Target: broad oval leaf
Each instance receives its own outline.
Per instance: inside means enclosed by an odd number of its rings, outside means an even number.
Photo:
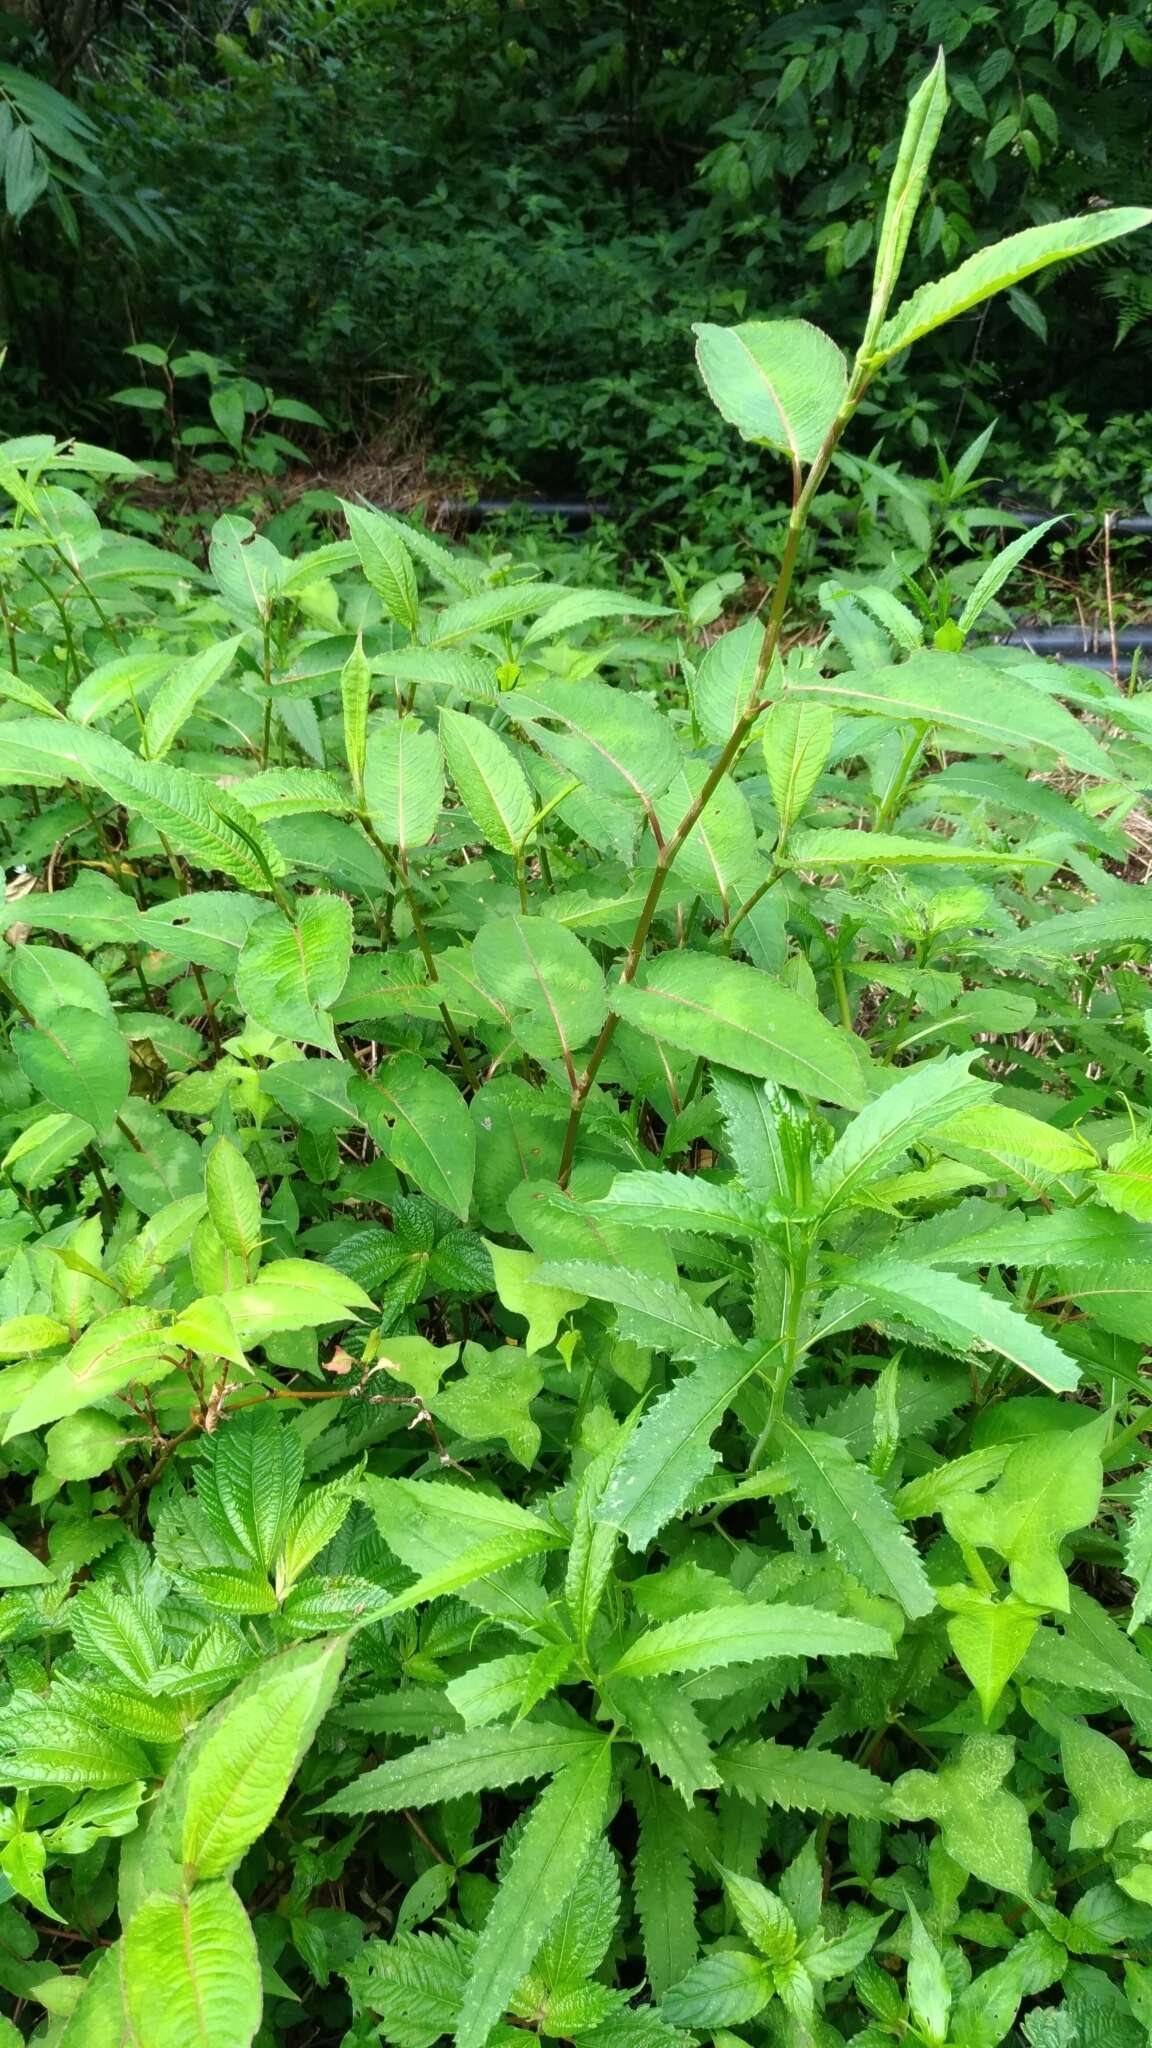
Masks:
[[[297,898],[293,923],[279,909],[270,909],[250,927],[235,968],[236,997],[251,1018],[271,1032],[334,1053],[337,1049],[333,1025],[325,1013],[338,998],[348,974],[353,933],[351,908],[343,898],[320,894]]]
[[[608,1007],[603,974],[590,950],[571,932],[550,919],[517,915],[485,922],[473,943],[472,958],[482,986],[512,1010],[514,1035],[534,1059],[563,1059],[571,1068],[573,1053],[590,1042],[604,1021]]]
[[[697,363],[712,400],[724,419],[737,428],[742,437],[785,453],[796,463],[811,462],[819,452],[843,402],[847,386],[847,367],[843,353],[829,336],[805,320],[749,322],[729,329],[702,322],[695,325]]]

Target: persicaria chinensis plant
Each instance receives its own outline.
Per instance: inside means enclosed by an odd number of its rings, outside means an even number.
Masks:
[[[886,363],[995,293],[1152,222],[1138,207],[1030,227],[900,302],[897,282],[947,102],[941,62],[917,92],[895,157],[867,326],[855,358],[801,319],[696,330],[706,391],[792,497],[787,540],[765,608],[704,646],[682,611],[484,561],[365,505],[347,505],[347,534],[290,560],[239,516],[219,519],[206,569],[114,525],[128,462],[40,435],[1,448],[2,826],[10,873],[0,963],[8,1037],[0,1065],[0,1370],[5,1518],[0,1606],[0,2040],[65,2048],[513,2046],[526,2032],[587,2048],[998,2048],[1139,2048],[1152,2029],[1152,1489],[1141,1473],[1152,1302],[1152,901],[1127,873],[1130,822],[1152,788],[1152,713],[1145,695],[974,637],[1034,534],[970,569],[948,620],[928,626],[897,577],[826,585],[823,638],[790,634],[790,585],[842,437]]]

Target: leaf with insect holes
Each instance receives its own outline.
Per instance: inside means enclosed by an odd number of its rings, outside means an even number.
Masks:
[[[414,1052],[401,1052],[379,1066],[373,1076],[356,1076],[347,1090],[352,1109],[420,1192],[443,1205],[462,1220],[468,1217],[476,1158],[475,1130],[462,1095],[440,1068],[425,1064]]]
[[[1053,1432],[1025,1442],[1014,1449],[997,1481],[986,1492],[954,1495],[942,1508],[946,1526],[958,1542],[975,1548],[990,1549],[1008,1563],[1012,1587],[1019,1598],[1041,1608],[1068,1609],[1069,1597],[1067,1578],[1059,1557],[1059,1543],[1070,1533],[1091,1523],[1098,1509],[1102,1480],[1101,1454],[1110,1428],[1106,1415],[1075,1430]]]

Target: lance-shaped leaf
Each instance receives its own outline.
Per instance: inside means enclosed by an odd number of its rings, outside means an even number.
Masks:
[[[274,1413],[261,1409],[242,1413],[226,1421],[217,1438],[209,1485],[227,1523],[244,1550],[264,1572],[269,1571],[278,1551],[281,1534],[302,1482],[304,1465],[303,1440]]]
[[[885,314],[900,271],[947,106],[944,57],[941,51],[928,75],[910,101],[895,165],[889,184],[877,248],[871,303],[863,352],[867,353]]]
[[[867,1096],[864,1080],[851,1038],[791,990],[754,966],[678,949],[662,955],[651,967],[643,985],[617,984],[609,990],[612,1010],[644,1033],[690,1053],[846,1107],[860,1107]]]
[[[267,891],[269,874],[283,874],[285,863],[254,819],[241,835],[229,818],[225,793],[185,769],[164,761],[143,761],[110,736],[55,719],[34,719],[6,722],[1,780],[8,770],[18,779],[27,773],[56,777],[103,790],[115,803],[164,834],[176,851],[197,868],[225,873],[244,888]]]
[[[813,1201],[824,1215],[848,1204],[906,1154],[910,1148],[962,1110],[993,1098],[995,1087],[972,1076],[968,1071],[974,1054],[964,1056],[926,1063],[904,1071],[896,1081],[851,1121],[830,1152],[818,1165],[813,1177]]]
[[[210,1146],[205,1167],[205,1185],[209,1216],[224,1246],[242,1258],[249,1258],[260,1248],[262,1219],[259,1184],[247,1160],[231,1138],[220,1137]]]
[[[850,1286],[838,1292],[826,1305],[824,1316],[826,1329],[854,1327],[879,1310],[938,1340],[946,1349],[965,1355],[994,1352],[1015,1364],[1055,1392],[1069,1391],[1079,1383],[1079,1368],[1043,1328],[982,1288],[936,1269],[927,1283],[924,1269],[909,1261],[892,1257],[850,1264]]]
[[[897,664],[835,676],[803,675],[789,681],[789,692],[878,716],[974,736],[1001,751],[1030,753],[1034,750],[1090,774],[1106,777],[1113,773],[1107,754],[1090,732],[1059,703],[1004,671],[993,669],[969,655],[925,651]]]
[[[489,1727],[446,1736],[372,1770],[326,1800],[321,1811],[342,1813],[387,1812],[425,1806],[485,1790],[505,1788],[593,1761],[604,1748],[603,1736],[584,1726],[525,1721],[512,1728]]]
[[[697,1483],[711,1472],[717,1460],[710,1440],[743,1385],[760,1369],[764,1361],[753,1354],[733,1350],[709,1359],[681,1378],[650,1407],[621,1455],[594,1512],[597,1520],[620,1530],[631,1549],[642,1549],[683,1506]]]
[[[528,837],[537,807],[524,770],[506,742],[483,721],[446,708],[440,713],[440,735],[447,767],[468,812],[486,840],[504,852],[515,853]]]
[[[368,736],[364,774],[364,796],[366,807],[378,837],[388,845],[403,848],[422,847],[432,838],[438,824],[443,798],[443,777],[438,737],[411,717],[403,717],[375,727]]]
[[[506,1875],[486,1918],[477,1947],[456,2039],[458,2048],[482,2048],[561,1908],[602,1825],[611,1782],[611,1744],[602,1740],[594,1756],[568,1765],[539,1798],[516,1845]]]
[[[847,368],[841,349],[823,331],[803,319],[744,323],[729,329],[702,322],[695,325],[697,363],[710,396],[723,418],[737,428],[743,438],[782,452],[799,465],[816,457],[843,403],[847,385]]]
[[[871,361],[879,364],[927,333],[1053,263],[1083,255],[1111,241],[1152,224],[1152,210],[1141,207],[1120,207],[1027,229],[977,252],[946,277],[922,286],[892,314],[880,330]]]
[[[834,716],[830,706],[789,696],[778,700],[770,709],[763,733],[763,744],[770,788],[779,819],[779,840],[784,842],[822,775],[831,748],[834,728]]]
[[[167,675],[149,704],[144,727],[144,750],[152,760],[166,755],[199,701],[228,671],[242,643],[242,636],[238,635],[226,641],[216,643],[176,665]]]
[[[683,1806],[647,1771],[637,1771],[627,1783],[638,1822],[638,1841],[633,1866],[633,1891],[640,1925],[646,1966],[654,1996],[662,1997],[668,1988],[683,1978],[696,1960],[698,1941],[695,1883],[687,1841],[689,1833]]]
[[[867,1623],[805,1607],[748,1602],[686,1614],[647,1631],[628,1648],[608,1675],[608,1679],[654,1677],[678,1671],[703,1671],[778,1656],[892,1655],[892,1639],[888,1633]]]
[[[358,637],[356,644],[343,667],[340,680],[345,755],[354,790],[359,801],[363,801],[368,719],[372,687],[372,670],[364,652],[362,637]]]
[[[929,1613],[936,1601],[920,1558],[888,1499],[871,1473],[853,1457],[843,1440],[818,1431],[783,1426],[779,1457],[801,1504],[824,1538],[854,1576],[874,1593],[895,1599],[911,1618]]]
[[[829,1750],[799,1749],[765,1738],[741,1743],[717,1754],[717,1767],[725,1786],[748,1802],[796,1810],[878,1819],[885,1811],[887,1787],[868,1771]]]
[[[50,1368],[31,1388],[9,1419],[4,1441],[44,1424],[75,1413],[104,1399],[135,1381],[151,1383],[171,1371],[176,1361],[176,1347],[167,1342],[160,1315],[147,1308],[124,1308],[97,1320],[83,1333],[64,1360]]]
[[[342,508],[366,578],[380,598],[388,615],[411,632],[415,632],[419,619],[419,596],[412,560],[397,523],[366,508],[342,502]]]

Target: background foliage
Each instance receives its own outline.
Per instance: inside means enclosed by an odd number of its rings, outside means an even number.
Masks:
[[[107,395],[125,381],[119,349],[134,340],[213,352],[350,429],[413,411],[441,454],[515,488],[610,496],[699,535],[699,493],[721,486],[720,545],[736,522],[762,536],[752,460],[736,469],[690,378],[679,339],[694,318],[766,317],[785,303],[847,332],[865,304],[875,224],[906,91],[937,44],[951,60],[952,102],[909,262],[915,279],[993,236],[1092,204],[1140,201],[1149,191],[1147,103],[1152,37],[1144,8],[1021,0],[998,6],[813,4],[791,11],[730,0],[589,0],[519,7],[496,0],[292,0],[246,9],[197,1],[139,9],[56,7],[29,0],[9,57],[64,85],[82,122],[88,169],[41,132],[42,197],[9,167],[3,319],[11,345],[5,387],[8,424],[108,425]],[[1007,483],[1055,504],[1050,451],[1067,441],[1076,490],[1137,506],[1148,490],[1145,426],[1115,434],[1102,470],[1091,468],[1104,421],[1145,408],[1149,290],[1146,260],[1122,251],[969,317],[934,344],[913,385],[899,376],[874,407],[871,442],[930,472],[932,442],[954,454],[988,418],[1003,418],[996,468]]]

